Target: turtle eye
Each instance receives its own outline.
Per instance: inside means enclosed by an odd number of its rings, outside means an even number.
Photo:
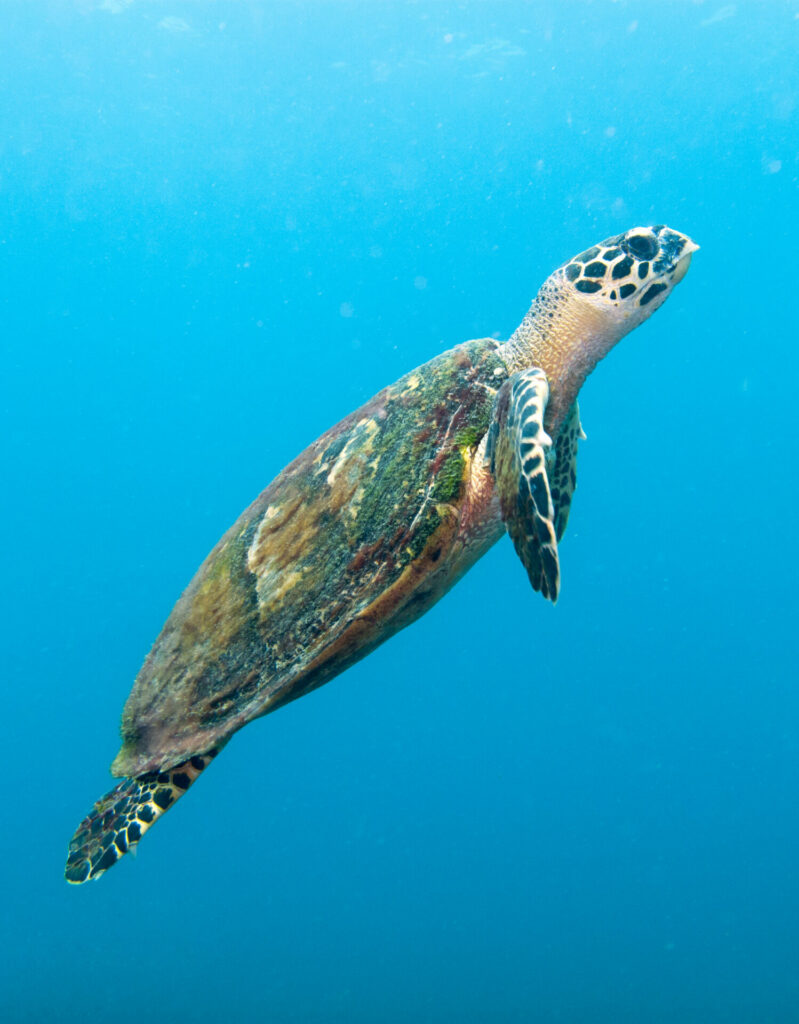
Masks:
[[[622,247],[631,255],[641,260],[650,260],[657,254],[658,248],[656,239],[650,235],[637,234],[623,240]]]

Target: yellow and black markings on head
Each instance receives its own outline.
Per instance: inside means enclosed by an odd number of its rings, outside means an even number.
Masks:
[[[587,294],[601,293],[602,297],[618,304],[632,300],[638,306],[645,306],[670,286],[663,278],[663,271],[671,264],[672,255],[671,233],[661,225],[650,228],[635,228],[622,235],[614,236],[576,256],[564,266],[563,273],[578,291]]]

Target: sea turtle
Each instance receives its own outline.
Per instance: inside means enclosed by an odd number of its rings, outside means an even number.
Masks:
[[[463,343],[405,375],[320,437],[281,472],[218,542],[172,611],[136,679],[122,714],[122,747],[110,770],[123,780],[94,806],[71,839],[65,875],[74,884],[98,877],[139,841],[144,832],[183,794],[238,729],[330,680],[428,610],[507,529],[534,588],[554,603],[559,589],[558,542],[563,534],[576,481],[575,460],[581,430],[576,398],[583,381],[614,344],[658,308],[685,274],[696,246],[687,236],[659,225],[632,229],[596,245],[559,267],[544,283],[522,323],[505,344],[490,338]]]

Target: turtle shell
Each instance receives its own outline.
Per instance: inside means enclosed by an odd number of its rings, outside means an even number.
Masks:
[[[113,774],[131,776],[168,767],[220,744],[241,726],[324,683],[424,612],[467,567],[458,553],[459,511],[466,489],[470,461],[489,424],[495,393],[509,374],[492,338],[461,344],[401,378],[317,439],[262,492],[213,549],[172,611],[138,675],[124,709],[122,727],[123,746],[112,767]]]

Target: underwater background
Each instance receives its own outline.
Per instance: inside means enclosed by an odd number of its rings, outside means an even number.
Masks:
[[[3,1021],[469,1022],[799,1022],[799,693],[797,689],[797,236],[799,232],[799,2],[683,2],[381,3],[26,2],[0,7],[0,197],[3,791],[0,1014]],[[665,222],[701,244],[689,274],[660,312],[620,344],[584,386],[578,488],[561,554],[563,593],[555,609],[533,592],[506,538],[434,609],[333,683],[243,730],[166,820],[98,884],[71,888],[61,878],[69,838],[81,818],[109,787],[120,711],[135,674],[171,607],[216,539],[281,468],[318,434],[401,374],[466,338],[511,334],[543,279],[565,259],[613,233]]]

